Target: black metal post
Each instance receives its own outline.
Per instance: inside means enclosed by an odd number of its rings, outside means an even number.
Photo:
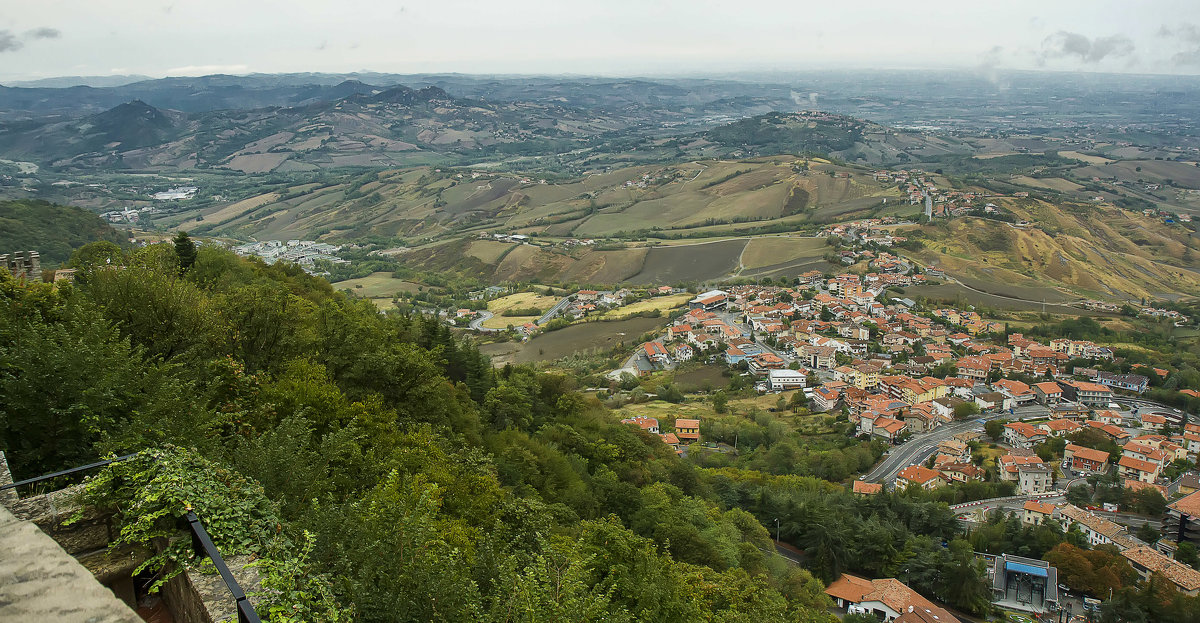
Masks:
[[[220,553],[212,542],[200,520],[193,511],[189,510],[185,516],[193,535],[193,546],[198,545],[195,552],[198,557],[206,556],[211,559],[233,596],[237,606],[239,623],[261,623],[260,619],[245,594],[225,563]]]

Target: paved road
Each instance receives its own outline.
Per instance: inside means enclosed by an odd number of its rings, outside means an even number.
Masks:
[[[488,320],[494,316],[492,312],[484,310],[480,310],[477,317],[469,323],[470,329],[482,332],[498,332],[505,329],[500,329],[483,327],[482,323]]]
[[[561,312],[570,302],[570,296],[566,296],[557,303],[538,319],[534,323],[540,326],[546,323]]]
[[[922,462],[935,452],[938,444],[951,438],[955,435],[982,426],[985,420],[981,419],[954,422],[939,427],[932,432],[916,435],[908,441],[892,449],[889,455],[865,476],[864,480],[890,485],[900,470],[910,465]]]

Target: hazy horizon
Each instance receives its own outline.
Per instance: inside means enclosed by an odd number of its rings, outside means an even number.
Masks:
[[[1037,3],[1025,0],[997,5],[970,6],[939,0],[896,7],[895,3],[867,2],[850,7],[771,2],[741,5],[709,1],[642,3],[619,0],[599,5],[528,0],[500,3],[457,1],[386,6],[355,0],[333,5],[314,1],[237,3],[224,0],[195,4],[119,1],[102,4],[54,0],[12,7],[0,24],[0,83],[64,76],[146,75],[150,77],[264,73],[428,73],[619,76],[716,75],[738,72],[892,69],[966,70],[984,73],[1011,70],[1183,75],[1200,75],[1200,5],[1183,1]]]

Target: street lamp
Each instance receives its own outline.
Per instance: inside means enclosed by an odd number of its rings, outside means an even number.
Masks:
[[[776,530],[776,543],[778,547],[780,540],[780,522],[779,518],[775,518]]]

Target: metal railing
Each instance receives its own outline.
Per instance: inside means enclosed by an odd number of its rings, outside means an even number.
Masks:
[[[248,597],[233,576],[216,546],[212,541],[199,517],[189,508],[185,516],[180,519],[181,525],[186,523],[186,528],[191,532],[193,551],[197,560],[206,557],[212,561],[235,600],[239,623],[262,623]],[[137,454],[130,454],[7,484],[0,487],[0,491],[8,490],[94,469],[133,458]]]
[[[137,454],[130,454],[89,464],[36,477],[15,482],[0,486],[0,491],[11,489],[26,485],[35,484],[40,482],[89,470],[109,465],[113,463],[127,460],[133,458]]]

